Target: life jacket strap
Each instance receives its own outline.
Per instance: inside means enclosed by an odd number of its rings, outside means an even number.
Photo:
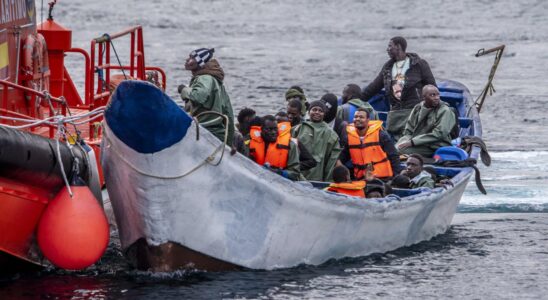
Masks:
[[[378,142],[371,142],[367,143],[363,143],[354,145],[349,145],[348,148],[351,149],[363,149],[369,147],[375,146],[379,146],[381,144]]]
[[[356,168],[360,170],[366,170],[367,166],[367,164],[354,164],[354,168]],[[381,160],[376,162],[371,162],[372,165],[374,165],[388,161],[388,158],[385,158]]]

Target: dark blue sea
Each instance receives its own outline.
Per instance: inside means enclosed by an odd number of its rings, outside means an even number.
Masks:
[[[385,50],[390,37],[400,35],[408,39],[408,52],[415,52],[428,61],[436,77],[453,79],[466,84],[474,96],[481,92],[495,57],[473,57],[478,49],[507,45],[494,82],[496,93],[488,98],[482,112],[483,134],[493,159],[492,167],[479,166],[488,195],[481,195],[472,181],[466,191],[450,229],[432,240],[394,251],[365,257],[330,261],[320,266],[305,266],[273,271],[147,273],[131,269],[122,256],[116,241],[117,233],[113,230],[107,253],[98,264],[82,272],[69,272],[50,267],[38,273],[22,274],[0,279],[0,299],[98,299],[113,298],[136,299],[320,299],[548,299],[548,119],[547,50],[548,30],[548,2],[523,0],[486,1],[478,0],[448,1],[289,0],[191,1],[160,0],[154,1],[73,1],[59,1],[54,12],[55,20],[73,30],[73,46],[88,49],[92,38],[137,24],[144,26],[147,64],[163,67],[168,75],[168,94],[175,97],[177,84],[189,82],[190,74],[183,69],[184,61],[191,49],[214,46],[216,56],[225,70],[227,87],[236,111],[245,106],[253,107],[262,114],[273,113],[284,106],[284,92],[291,85],[301,85],[309,99],[317,99],[326,92],[340,94],[347,83],[356,83],[362,86],[374,78],[387,58]],[[69,69],[78,86],[83,86],[83,61],[75,54],[67,57]],[[128,56],[124,40],[115,43],[119,54]],[[43,1],[37,1],[38,10]]]

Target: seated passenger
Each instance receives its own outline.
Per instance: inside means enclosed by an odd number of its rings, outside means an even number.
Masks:
[[[406,164],[406,168],[400,173],[410,178],[410,182],[409,187],[412,188],[426,187],[430,188],[434,188],[435,182],[429,172],[423,170],[423,166],[424,162],[422,156],[418,154],[411,154],[408,158]]]
[[[235,127],[239,130],[234,133],[234,140],[233,144],[237,151],[244,155],[247,155],[247,150],[246,141],[249,141],[249,133],[251,125],[250,124],[252,119],[255,118],[255,110],[245,107],[238,113],[237,119],[238,123]]]
[[[238,114],[237,118],[238,122],[236,126],[239,131],[244,137],[244,138],[249,136],[250,126],[250,124],[251,120],[255,118],[256,114],[254,110],[250,108],[244,107]]]
[[[348,165],[350,161],[353,166],[353,174],[355,180],[363,180],[369,165],[372,169],[373,175],[377,178],[387,180],[400,171],[400,163],[399,156],[390,137],[382,128],[382,121],[375,120],[370,122],[368,112],[365,108],[358,108],[354,117],[354,123],[347,125],[346,130],[343,134],[341,141],[343,148],[339,159],[341,164]]]
[[[349,84],[343,89],[342,96],[342,104],[339,108],[337,112],[337,118],[352,124],[354,116],[355,111],[359,108],[363,108],[367,110],[370,116],[370,120],[378,120],[378,114],[370,104],[366,101],[361,100],[361,90],[359,86],[355,84]]]
[[[390,187],[392,188],[405,189],[409,189],[410,187],[410,179],[408,176],[400,174],[396,174],[389,182]]]
[[[334,168],[333,171],[333,181],[326,190],[337,193],[353,196],[365,198],[365,194],[366,182],[362,180],[360,181],[351,181],[350,174],[349,170],[344,166],[341,165]]]
[[[309,116],[310,114],[310,121],[306,121],[292,128],[292,136],[296,138],[299,142],[307,146],[315,160],[318,164],[314,168],[301,172],[307,180],[320,181],[331,181],[333,168],[334,168],[340,153],[339,139],[336,133],[323,121],[325,113],[327,109],[323,101],[315,101],[310,104]]]
[[[251,139],[249,145],[249,157],[257,163],[286,178],[293,180],[300,180],[299,157],[297,146],[291,139],[290,131],[288,130],[279,133],[278,125],[275,118],[271,115],[263,116],[263,123],[261,127],[255,126],[251,127],[250,135]]]
[[[456,121],[454,113],[448,105],[444,102],[440,101],[440,94],[438,88],[432,85],[426,85],[422,91],[422,101],[414,107],[408,119],[402,136],[397,143],[397,148],[401,154],[406,154],[417,153],[427,157],[432,157],[435,151],[439,148],[445,146],[451,146],[451,131]]]
[[[303,143],[299,143],[297,139],[292,139],[298,146],[299,154],[300,168],[300,172],[311,169],[317,165],[317,163],[306,147]],[[278,123],[279,134],[281,135],[285,130],[290,130],[291,126],[286,112],[280,111],[275,116],[276,120]],[[281,128],[286,125],[288,127]]]
[[[379,180],[373,180],[375,181],[370,181],[367,183],[366,192],[366,198],[381,198],[385,197],[386,193],[385,192],[385,186],[383,182]]]
[[[328,125],[331,128],[335,131],[340,139],[342,132],[346,129],[347,122],[337,118],[338,108],[338,101],[337,96],[331,93],[327,93],[322,96],[320,100],[323,101],[327,108],[327,112],[325,115],[324,120]]]
[[[298,86],[292,86],[286,91],[285,95],[286,101],[296,100],[300,101],[302,105],[301,112],[301,116],[305,117],[308,107],[308,103],[306,97],[302,88]]]
[[[287,109],[287,115],[292,127],[299,125],[302,121],[301,111],[303,106],[301,102],[298,100],[294,99],[289,101],[288,100]]]

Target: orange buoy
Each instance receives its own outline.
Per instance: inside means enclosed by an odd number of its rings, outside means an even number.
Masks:
[[[39,222],[37,236],[38,244],[45,257],[58,267],[71,270],[78,270],[86,268],[96,262],[105,252],[109,239],[109,226],[104,212],[87,186],[70,186],[74,196],[70,197],[67,187],[63,188],[48,205]]]

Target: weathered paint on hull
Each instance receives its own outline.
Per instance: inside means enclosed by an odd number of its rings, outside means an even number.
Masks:
[[[468,167],[453,179],[456,186],[447,190],[439,188],[397,201],[366,200],[328,193],[305,185],[291,182],[258,166],[242,155],[226,156],[218,167],[207,164],[186,176],[174,179],[163,179],[158,177],[171,177],[183,174],[198,165],[212,153],[219,143],[208,131],[202,129],[197,142],[195,127],[191,126],[185,138],[171,147],[152,154],[142,154],[135,151],[116,138],[105,123],[104,167],[109,193],[118,225],[122,247],[125,251],[138,240],[145,239],[150,246],[174,243],[222,262],[253,269],[270,269],[292,267],[301,264],[320,264],[332,258],[353,257],[388,251],[427,240],[447,230],[472,172]],[[162,265],[159,269],[166,270],[186,267],[180,264],[170,266]]]

